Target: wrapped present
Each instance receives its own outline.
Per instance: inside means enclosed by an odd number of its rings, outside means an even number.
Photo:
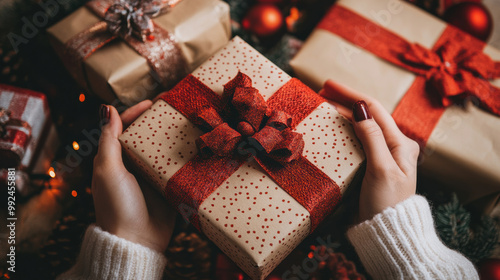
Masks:
[[[45,173],[49,167],[57,149],[58,141],[57,133],[54,125],[50,118],[50,114],[46,98],[43,94],[29,90],[14,87],[6,85],[0,85],[0,168],[17,168],[27,172],[35,171],[36,172]]]
[[[235,37],[223,48],[169,91],[161,95],[158,101],[125,130],[120,139],[125,152],[149,181],[185,216],[253,279],[263,279],[333,210],[365,158],[349,122],[336,112],[335,108],[298,80],[290,77],[238,37]]]
[[[500,51],[495,49],[407,3],[394,0],[341,0],[332,7],[310,36],[291,64],[297,76],[314,89],[320,89],[328,78],[347,87],[374,97],[392,114],[398,125],[405,134],[418,142],[422,148],[420,167],[421,172],[456,191],[465,203],[476,203],[484,211],[488,211],[498,201],[500,190],[500,119],[500,79],[500,63],[493,61],[500,59]]]
[[[114,104],[117,99],[127,105],[132,105],[172,87],[181,79],[198,66],[217,50],[225,45],[230,38],[230,28],[229,9],[226,3],[216,0],[196,0],[182,1],[178,0],[156,1],[93,0],[47,30],[53,45],[66,67],[79,84],[90,92],[94,92],[107,102]]]

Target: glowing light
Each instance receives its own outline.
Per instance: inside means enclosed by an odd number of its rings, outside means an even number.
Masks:
[[[292,7],[290,10],[290,12],[289,16],[286,17],[286,21],[287,27],[289,31],[293,31],[296,23],[300,17],[301,15],[297,7]]]
[[[55,178],[56,174],[54,168],[52,167],[50,167],[48,171],[48,173],[51,178]]]
[[[312,259],[314,257],[314,253],[313,252],[309,252],[311,253],[308,253],[308,258]]]
[[[84,102],[86,97],[85,96],[82,92],[79,96],[79,100],[80,102]]]
[[[80,148],[78,143],[75,141],[73,141],[72,145],[74,150],[79,150],[79,148]]]
[[[71,194],[73,197],[77,197],[77,191],[73,190],[72,190]]]

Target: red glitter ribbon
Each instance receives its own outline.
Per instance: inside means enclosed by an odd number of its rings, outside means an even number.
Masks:
[[[242,119],[254,129],[254,136],[264,130],[258,120],[263,113],[275,112],[282,117],[269,117],[270,121],[279,119],[278,123],[285,121],[287,128],[281,131],[291,130],[321,104],[326,101],[294,77],[284,85],[265,102],[252,93],[251,82],[250,78],[240,72],[235,78],[224,86],[224,96],[219,96],[194,76],[189,75],[170,91],[160,97],[185,116],[192,122],[203,128],[223,125],[223,120],[227,119],[231,123],[234,107],[228,106],[228,102],[238,99],[238,92],[247,91],[248,95],[255,99],[252,105],[256,111],[240,113],[236,127]],[[334,181],[301,155],[296,152],[293,156],[293,160],[278,161],[263,152],[254,155],[256,161],[278,185],[300,203],[310,213],[311,225],[311,232],[330,213],[339,201],[341,196],[339,187]],[[170,178],[164,190],[165,196],[178,210],[188,205],[191,209],[197,209],[207,197],[221,185],[246,161],[247,157],[243,157],[236,152],[229,152],[222,156],[215,154],[208,156],[199,153]],[[191,213],[190,221],[200,230],[199,218],[196,213]],[[248,125],[245,129],[241,129],[243,135],[249,129]]]
[[[398,35],[389,31],[352,11],[339,5],[334,5],[317,27],[333,33],[354,44],[394,64],[417,74],[415,81],[403,97],[392,114],[400,129],[408,136],[425,146],[434,128],[444,112],[446,107],[464,100],[469,97],[474,97],[482,108],[496,115],[500,115],[500,89],[492,86],[488,80],[500,77],[500,63],[494,61],[482,52],[485,43],[451,26],[446,28],[431,50],[417,44],[410,43]],[[373,30],[377,30],[377,35],[373,35]]]
[[[148,36],[138,38],[131,36],[123,35],[123,32],[117,32],[117,36],[108,31],[109,24],[105,21],[100,21],[83,31],[73,36],[66,44],[66,50],[64,62],[66,66],[77,80],[89,90],[92,90],[87,78],[85,69],[82,62],[95,52],[115,39],[120,38],[126,42],[129,46],[146,59],[153,71],[151,74],[157,80],[166,88],[171,87],[187,74],[186,63],[179,47],[178,47],[174,36],[167,31],[163,29],[152,21],[149,23]],[[111,0],[95,0],[87,3],[87,8],[94,12],[99,17],[105,19],[107,9],[117,1]],[[179,1],[171,1],[174,5]]]

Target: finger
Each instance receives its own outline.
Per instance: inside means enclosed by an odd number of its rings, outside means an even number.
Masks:
[[[123,112],[120,116],[124,127],[127,127],[145,111],[152,106],[152,101],[148,100],[145,100],[129,108]]]
[[[390,149],[392,149],[407,140],[406,136],[400,131],[391,115],[389,113],[380,103],[373,98],[360,93],[337,83],[332,80],[328,80],[324,86],[324,96],[349,108],[352,108],[353,104],[360,100],[364,100],[367,103],[374,118],[382,130]]]
[[[380,127],[373,118],[367,105],[364,101],[358,101],[353,107],[353,118],[355,121],[353,124],[355,132],[364,148],[367,160],[367,168],[373,168],[377,170],[387,169],[390,164],[396,164],[389,150],[383,133]]]
[[[335,107],[336,111],[351,122],[352,122],[352,110],[337,102],[327,99],[327,102],[331,104]],[[319,95],[323,96],[324,92],[324,90],[319,91]]]
[[[122,160],[121,146],[118,139],[122,132],[122,122],[119,115],[117,111],[113,106],[109,105],[101,105],[102,130],[99,142],[98,152],[96,156],[96,160],[97,164],[109,164],[124,168]],[[106,123],[106,119],[110,120]]]

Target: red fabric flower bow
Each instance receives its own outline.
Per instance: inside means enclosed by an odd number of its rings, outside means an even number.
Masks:
[[[459,44],[448,41],[444,44],[435,52],[428,49],[418,44],[410,44],[408,51],[402,54],[402,59],[411,65],[415,73],[425,76],[440,93],[442,105],[446,107],[454,103],[454,97],[472,95],[477,97],[485,95],[476,92],[490,90],[490,87],[482,84],[480,80],[485,81],[500,77],[500,63],[496,63],[487,55],[480,51],[472,51],[465,49]],[[492,102],[483,102],[483,105],[496,114],[500,113],[500,107],[491,105]],[[500,99],[500,95],[492,98]]]
[[[224,108],[225,116],[224,120],[213,107],[203,110],[198,116],[198,124],[209,131],[201,136],[196,142],[202,154],[213,153],[219,156],[228,156],[235,152],[244,155],[250,154],[256,156],[255,152],[264,152],[268,156],[281,163],[287,163],[296,159],[302,154],[304,146],[302,134],[291,131],[290,126],[293,120],[288,114],[282,111],[272,111],[268,108],[264,99],[258,91],[251,86],[251,79],[240,71],[237,76],[224,86],[223,99],[226,104]]]

